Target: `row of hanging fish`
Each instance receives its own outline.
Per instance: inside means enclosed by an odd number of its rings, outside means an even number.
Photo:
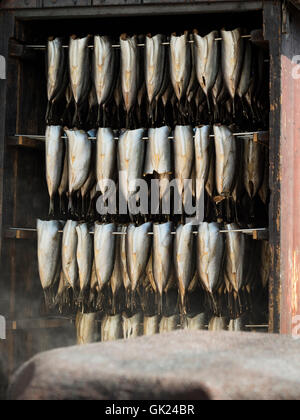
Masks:
[[[233,332],[245,330],[245,322],[243,318],[235,320],[229,320],[225,318],[219,318],[213,317],[209,320],[203,312],[194,316],[190,315],[185,318],[184,326],[181,324],[179,315],[175,315],[168,317],[161,317],[157,315],[150,317],[146,316],[141,312],[129,317],[125,313],[109,316],[104,316],[100,321],[98,313],[92,313],[84,314],[79,312],[76,317],[77,344],[82,345],[88,344],[100,341],[104,342],[115,341],[121,339],[133,339],[142,336],[149,336],[171,332],[180,329],[195,331],[200,330],[219,331],[227,330]]]
[[[251,299],[266,289],[268,283],[269,251],[267,242],[254,241],[243,234],[235,231],[239,227],[233,224],[225,226],[225,233],[220,232],[220,226],[215,223],[203,223],[197,228],[191,224],[179,225],[175,228],[171,222],[160,224],[145,223],[140,226],[132,224],[128,226],[96,223],[93,227],[70,220],[65,224],[59,221],[37,221],[38,240],[38,257],[40,280],[45,293],[47,307],[57,305],[61,309],[71,304],[77,305],[83,311],[106,311],[115,314],[127,309],[134,314],[140,307],[146,313],[161,314],[170,313],[166,307],[168,294],[175,290],[178,300],[176,304],[183,319],[188,312],[188,295],[199,288],[204,291],[205,298],[203,302],[199,301],[199,308],[206,304],[206,309],[218,316],[225,313],[234,318],[251,309]],[[148,306],[152,295],[153,307]],[[126,296],[123,304],[121,296]]]
[[[94,133],[96,141],[90,140],[87,132],[76,130],[65,130],[66,139],[62,139],[63,131],[61,126],[48,126],[46,130],[46,174],[50,203],[50,214],[55,215],[55,197],[60,198],[60,215],[67,214],[65,202],[69,201],[69,212],[72,216],[85,217],[95,208],[95,202],[100,195],[105,195],[108,189],[107,180],[114,181],[116,197],[122,196],[126,205],[139,191],[134,182],[143,179],[147,181],[150,191],[153,178],[159,180],[159,212],[163,214],[163,201],[169,197],[169,183],[175,179],[178,194],[174,199],[181,201],[175,205],[186,213],[185,180],[192,180],[191,200],[196,203],[205,195],[212,211],[206,211],[205,220],[216,220],[221,219],[230,222],[248,223],[241,218],[250,212],[252,203],[258,197],[263,206],[267,206],[269,197],[268,178],[268,151],[263,145],[253,141],[253,136],[237,138],[229,127],[220,125],[196,127],[188,126],[176,126],[174,132],[167,126],[151,129],[124,130],[120,134],[109,128],[100,128]],[[222,211],[227,201],[232,205],[233,211]],[[115,213],[120,214],[117,199]],[[145,217],[152,221],[151,215],[144,213]],[[238,210],[243,203],[243,211]],[[100,217],[95,213],[94,220]]]
[[[243,37],[243,30],[238,28],[232,31],[214,31],[203,37],[196,30],[192,33],[165,35],[130,36],[123,34],[119,38],[120,48],[114,48],[111,39],[107,36],[89,36],[81,38],[74,35],[70,38],[68,51],[64,46],[62,38],[49,38],[48,43],[48,106],[46,120],[48,125],[65,125],[70,128],[89,129],[96,126],[133,129],[141,126],[154,127],[161,125],[222,123],[229,124],[233,122],[253,125],[268,119],[268,104],[264,100],[268,82],[268,76],[264,51]],[[142,42],[145,47],[144,53],[139,46]],[[216,41],[220,36],[222,41]]]

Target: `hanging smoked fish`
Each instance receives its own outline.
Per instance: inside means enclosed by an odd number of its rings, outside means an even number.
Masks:
[[[122,323],[122,318],[120,314],[113,316],[105,316],[101,324],[101,341],[104,342],[116,341],[122,338],[123,338]]]
[[[170,69],[171,79],[176,96],[179,104],[183,104],[183,100],[186,99],[186,94],[188,86],[190,81],[191,73],[191,49],[189,41],[189,35],[187,31],[181,36],[177,36],[175,33],[171,35],[170,44]]]
[[[198,230],[197,262],[198,272],[200,280],[204,288],[211,298],[214,312],[217,312],[216,302],[214,296],[215,293],[221,285],[222,279],[222,273],[224,258],[224,254],[225,248],[223,238],[217,223],[201,223]]]
[[[45,149],[46,153],[46,176],[50,200],[49,213],[50,215],[54,215],[54,197],[57,193],[60,185],[62,175],[63,165],[63,161],[64,143],[62,139],[62,126],[47,126],[46,131]]]
[[[99,128],[97,134],[97,138],[96,169],[98,188],[101,194],[105,194],[108,187],[107,180],[114,180],[117,160],[117,142],[115,139],[112,129],[108,128]]]
[[[81,212],[82,216],[85,217],[87,213],[86,202],[86,198],[89,197],[90,192],[94,186],[96,182],[96,145],[94,141],[91,141],[92,145],[92,150],[90,164],[89,173],[87,178],[85,182],[81,188],[81,203],[82,201]]]
[[[237,155],[237,147],[235,138],[229,127],[216,125],[214,127],[215,142],[216,156],[216,185],[219,196],[224,197],[229,197],[232,193],[234,186],[235,177],[236,173]]]
[[[60,214],[64,214],[66,212],[65,203],[65,198],[68,192],[68,184],[69,186],[68,179],[68,143],[67,139],[63,139],[64,145],[64,154],[63,169],[60,184],[58,190],[58,192],[60,200]]]
[[[106,36],[95,36],[94,39],[93,70],[93,80],[96,92],[98,104],[98,124],[101,124],[101,113],[103,113],[104,119],[103,124],[105,127],[105,107],[107,103],[110,99],[114,89],[115,81],[114,75],[116,70],[115,63],[115,54],[110,38]]]
[[[87,133],[82,131],[74,130],[66,130],[66,134],[68,138],[68,151],[69,157],[68,161],[69,181],[69,210],[73,211],[72,195],[77,191],[79,191],[86,181],[89,175],[90,166],[92,151],[92,144],[88,137]]]
[[[133,316],[129,318],[125,313],[123,316],[123,336],[125,340],[132,339],[136,338],[142,335],[143,315],[143,313],[138,313]]]
[[[254,142],[252,137],[246,137],[244,143],[244,184],[247,192],[250,199],[254,199],[254,198],[258,193],[262,185],[264,178],[264,169],[265,167],[263,146],[256,142]]]
[[[226,230],[228,230],[228,234],[226,236],[226,254],[225,275],[228,281],[233,289],[233,293],[235,308],[232,308],[234,314],[239,314],[242,309],[243,303],[241,300],[241,291],[246,281],[245,258],[247,258],[246,251],[246,245],[245,234],[237,232],[232,232],[232,230],[237,230],[239,225],[233,224],[230,225],[226,225]]]
[[[120,266],[121,274],[125,291],[126,302],[126,306],[128,310],[130,308],[131,288],[131,284],[127,268],[127,257],[126,253],[127,231],[128,227],[126,226],[122,226],[121,229],[122,234],[120,237],[120,243],[119,241],[120,249]]]
[[[115,264],[116,236],[112,234],[116,231],[116,224],[101,224],[95,223],[94,246],[94,254],[96,271],[99,287],[99,291],[102,292],[104,287],[110,282],[114,269]],[[100,299],[100,304],[102,303]]]
[[[63,271],[61,271],[58,290],[55,299],[55,301],[54,305],[57,306],[60,313],[63,313],[63,309],[69,305],[70,304],[69,289],[70,288],[66,279]]]
[[[115,242],[115,256],[114,267],[112,275],[110,281],[111,290],[112,294],[112,308],[113,314],[117,314],[117,299],[123,283],[122,273],[121,258],[120,251],[121,253],[121,239],[122,241],[121,235],[117,235]],[[116,230],[117,233],[122,233],[123,229],[122,226],[118,226]]]
[[[207,98],[208,108],[211,114],[211,92],[216,82],[220,66],[220,43],[214,40],[219,37],[219,31],[214,31],[207,35],[203,37],[199,35],[197,29],[194,32],[194,41],[195,63],[196,70],[198,81]]]
[[[242,30],[238,28],[232,31],[227,31],[223,29],[221,32],[223,41],[222,44],[222,65],[224,80],[231,97],[233,105],[233,113],[235,117],[235,99],[240,82],[243,63],[244,57],[244,42],[242,36]]]
[[[132,224],[127,229],[126,249],[127,271],[130,279],[131,285],[132,300],[131,303],[132,308],[134,307],[134,303],[135,293],[140,282],[145,275],[148,262],[151,254],[152,238],[149,234],[152,230],[152,223],[146,223],[138,227]]]
[[[193,279],[195,271],[195,263],[194,259],[195,251],[194,247],[195,241],[194,242],[193,224],[187,224],[185,225],[180,225],[177,227],[175,239],[174,244],[174,258],[175,268],[179,291],[180,301],[180,312],[184,317],[187,313],[186,304],[187,292],[190,285]]]
[[[89,290],[90,283],[92,270],[93,258],[93,244],[92,237],[89,230],[88,226],[85,222],[84,224],[77,225],[76,230],[78,238],[77,249],[77,259],[79,278],[80,292],[79,299],[79,303],[82,307],[84,309],[86,302],[86,294]]]
[[[69,286],[73,291],[73,295],[77,300],[78,280],[77,250],[78,238],[76,229],[79,223],[69,220],[65,225],[63,232],[62,243],[62,266],[65,277],[67,282]]]
[[[119,180],[119,185],[122,201],[128,203],[132,196],[136,194],[137,190],[136,181],[142,178],[144,165],[144,158],[145,144],[143,137],[144,129],[139,129],[135,130],[128,130],[123,132],[120,136],[118,144],[118,158]]]
[[[184,194],[185,180],[190,180],[192,173],[194,161],[194,135],[193,130],[191,126],[176,126],[174,133],[174,145],[175,167],[175,177],[177,181],[178,193],[180,197],[183,201],[186,205]]]
[[[139,70],[139,54],[136,34],[132,37],[127,36],[127,34],[123,34],[120,38],[121,54],[121,82],[123,97],[125,108],[127,115],[126,127],[130,128],[132,124],[132,112],[137,100],[137,96],[139,88],[140,79]]]
[[[163,294],[167,285],[169,280],[172,273],[173,259],[172,260],[173,249],[172,222],[170,222],[163,224],[155,224],[153,228],[154,235],[153,248],[153,272],[158,294],[159,301],[158,308],[158,313],[161,314],[162,312]]]
[[[46,125],[53,125],[58,123],[59,117],[55,113],[55,107],[58,102],[62,97],[64,95],[68,80],[67,75],[66,57],[65,50],[63,47],[61,38],[52,38],[54,37],[48,39],[47,54],[47,90],[48,104],[46,118]]]
[[[150,105],[149,109],[150,115],[150,119],[153,120],[153,112],[160,98],[159,95],[163,84],[165,71],[166,56],[166,52],[165,47],[163,43],[165,40],[165,36],[160,34],[153,36],[149,33],[146,37],[145,58],[145,76],[148,100]]]
[[[60,226],[59,221],[45,221],[37,220],[37,230],[38,242],[37,246],[38,252],[38,260],[39,274],[45,297],[46,306],[49,308],[54,304],[54,292],[53,288],[58,281],[61,273],[61,236],[59,232]]]
[[[211,126],[204,126],[202,127],[197,127],[195,136],[194,140],[195,148],[195,157],[196,179],[196,198],[198,203],[204,193],[206,184],[208,180],[212,151],[210,135]]]
[[[97,342],[98,336],[97,317],[97,313],[84,313],[78,312],[76,318],[77,345],[85,345]]]
[[[168,183],[164,184],[163,180],[169,181],[171,177],[172,171],[172,159],[171,142],[169,138],[170,132],[170,127],[160,127],[162,128],[149,129],[148,133],[149,141],[147,142],[147,146],[144,175],[158,175],[159,180],[163,182],[160,183],[160,200],[162,200],[166,192],[166,187]]]
[[[75,114],[73,120],[73,127],[82,128],[84,124],[82,109],[84,107],[89,95],[91,82],[90,75],[90,55],[88,46],[90,38],[90,36],[82,38],[78,38],[74,35],[70,37],[69,52],[69,60],[70,80],[73,96],[75,103]]]

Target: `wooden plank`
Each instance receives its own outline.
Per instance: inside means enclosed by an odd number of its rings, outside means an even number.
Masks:
[[[87,18],[112,17],[138,16],[177,15],[181,15],[199,13],[227,13],[254,11],[263,10],[263,0],[247,2],[243,1],[210,2],[204,1],[200,3],[190,3],[185,2],[170,4],[163,3],[159,2],[159,8],[157,4],[132,4],[112,5],[88,7],[80,7],[80,18],[83,19]],[[53,8],[32,9],[16,10],[15,15],[18,19],[33,19],[37,20],[42,19],[72,19],[79,18],[78,13],[78,9],[73,7],[68,8],[52,7]]]
[[[53,329],[57,328],[70,327],[74,328],[74,324],[71,319],[22,319],[24,320],[7,321],[7,330],[10,331],[26,330],[47,329]]]
[[[1,8],[4,9],[15,9],[22,8],[20,9],[31,8],[35,8],[42,7],[42,0],[2,0],[1,3]]]
[[[273,0],[264,3],[264,38],[269,41],[270,49],[270,102],[271,106],[270,115],[270,140],[269,144],[270,156],[270,181],[271,197],[269,213],[270,215],[269,223],[271,256],[271,273],[270,277],[269,310],[270,324],[269,331],[273,333],[280,333],[280,289],[281,291],[280,260],[281,256],[280,249],[280,238],[281,224],[280,201],[281,188],[280,177],[280,140],[281,102],[281,67],[280,60],[281,38],[281,2],[278,0]]]
[[[44,8],[65,7],[77,7],[88,6],[92,6],[92,0],[43,0],[43,6]]]
[[[10,147],[19,147],[32,149],[44,151],[45,149],[45,141],[42,140],[29,138],[24,136],[18,137],[13,136],[9,136],[8,138],[7,136],[7,145]]]
[[[281,183],[281,256],[282,264],[281,273],[283,281],[281,287],[281,333],[286,334],[300,335],[300,287],[300,226],[299,222],[300,206],[300,94],[300,75],[299,66],[300,60],[295,60],[295,56],[299,56],[300,34],[300,12],[293,8],[287,16],[286,25],[286,33],[282,38],[282,53],[281,57],[282,77],[282,105],[281,128],[281,150],[282,160]]]

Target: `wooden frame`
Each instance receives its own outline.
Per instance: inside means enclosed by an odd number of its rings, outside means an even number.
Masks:
[[[0,11],[0,53],[6,57],[8,69],[8,79],[0,82],[0,204],[1,214],[0,227],[2,254],[2,277],[0,281],[0,288],[4,282],[9,283],[10,292],[15,293],[20,280],[15,265],[15,259],[20,257],[21,251],[15,237],[8,238],[6,233],[8,226],[17,226],[19,214],[18,206],[20,187],[17,181],[22,167],[22,174],[28,170],[28,149],[32,146],[30,141],[8,137],[24,127],[25,134],[35,133],[38,129],[35,123],[24,125],[24,120],[31,122],[32,110],[23,110],[22,103],[25,94],[30,95],[28,86],[24,87],[25,76],[19,60],[9,56],[9,40],[15,38],[23,40],[22,27],[17,22],[25,20],[54,19],[68,19],[77,16],[80,9],[80,18],[90,18],[118,16],[159,15],[169,14],[178,15],[196,12],[211,13],[257,11],[263,11],[265,39],[269,41],[271,58],[270,91],[271,104],[270,123],[270,185],[272,192],[270,208],[270,241],[272,252],[270,287],[270,318],[269,331],[273,333],[291,333],[293,324],[293,318],[300,306],[299,302],[300,290],[298,279],[295,290],[295,278],[298,274],[300,232],[291,239],[292,232],[297,226],[288,222],[292,211],[289,205],[292,195],[291,189],[285,190],[289,177],[296,176],[291,168],[282,176],[280,155],[289,151],[291,146],[295,147],[296,137],[296,130],[291,134],[289,128],[298,115],[294,113],[294,118],[288,126],[285,122],[288,107],[284,108],[288,95],[288,89],[282,89],[282,83],[288,83],[288,67],[283,66],[283,75],[281,71],[281,56],[282,48],[292,51],[288,37],[282,37],[282,4],[281,0],[251,1],[195,0],[188,3],[181,0],[144,0],[142,5],[139,0],[123,1],[119,0],[97,1],[87,0],[77,1],[76,5],[70,0],[61,0],[58,5],[50,0],[12,1],[3,0],[1,5],[4,10]],[[0,303],[0,313],[2,307],[11,317],[15,312],[16,301],[13,295],[8,300]],[[289,266],[287,253],[296,252],[296,271]],[[35,266],[26,275],[24,281],[25,289],[32,286],[32,273],[36,270]],[[294,40],[299,40],[300,32],[295,22],[293,22]],[[13,338],[6,343],[9,347],[9,354],[14,354]],[[25,235],[27,248],[35,246],[30,237]],[[41,176],[42,164],[36,169],[35,178]],[[43,209],[46,197],[42,197],[38,207]],[[25,157],[20,159],[19,146],[21,146]],[[293,216],[300,205],[298,201],[293,209]],[[10,360],[10,371],[15,367],[14,360]],[[295,182],[293,192],[298,192],[299,185]],[[294,136],[292,141],[285,141],[287,135]],[[16,57],[18,53],[11,45],[11,50]],[[28,316],[32,318],[33,314],[29,307]],[[289,89],[299,89],[297,83]],[[27,256],[21,256],[25,264]],[[282,90],[284,92],[282,104],[281,99]],[[22,197],[23,203],[29,197]],[[28,344],[29,351],[33,344]],[[36,149],[34,153],[41,153]]]

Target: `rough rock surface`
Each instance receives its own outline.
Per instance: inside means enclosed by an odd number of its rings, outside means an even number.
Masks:
[[[11,382],[8,395],[10,399],[32,400],[109,399],[117,400],[124,399],[174,399],[188,399],[192,400],[211,399],[300,399],[300,341],[287,337],[262,334],[194,331],[177,331],[167,334],[140,338],[133,340],[104,343],[61,349],[38,355],[21,367]]]

